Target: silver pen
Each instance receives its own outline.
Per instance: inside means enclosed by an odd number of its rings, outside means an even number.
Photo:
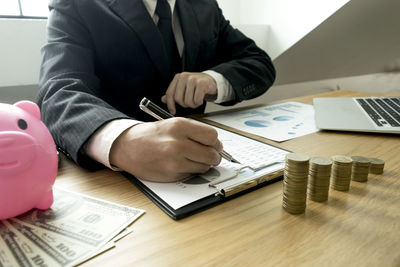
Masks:
[[[140,109],[157,119],[160,120],[171,118],[175,117],[174,116],[146,98],[144,97],[141,101],[139,105]],[[230,154],[223,150],[220,154],[222,157],[231,162],[238,163],[240,164],[240,162],[233,158]]]

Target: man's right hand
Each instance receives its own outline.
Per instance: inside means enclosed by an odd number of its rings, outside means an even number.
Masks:
[[[220,163],[221,157],[218,153],[222,151],[222,144],[218,139],[218,135],[215,129],[202,123],[183,118],[173,118],[156,122],[138,124],[130,128],[121,134],[115,141],[112,146],[110,153],[110,162],[111,164],[124,170],[139,178],[151,181],[160,182],[172,182],[180,180],[196,173],[203,173]]]

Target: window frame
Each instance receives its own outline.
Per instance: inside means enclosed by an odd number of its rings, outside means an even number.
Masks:
[[[46,19],[49,17],[47,16],[27,16],[23,15],[23,10],[21,2],[21,0],[14,0],[17,1],[19,9],[19,15],[1,15],[1,12],[0,15],[0,19],[40,19],[38,20]]]
[[[32,16],[10,15],[0,15],[0,19],[40,19],[38,20],[48,19],[48,17],[46,16]]]

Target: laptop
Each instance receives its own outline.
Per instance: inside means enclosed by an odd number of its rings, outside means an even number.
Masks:
[[[345,98],[314,98],[315,120],[317,128],[327,130],[353,131],[362,132],[400,133],[400,97],[347,97]]]

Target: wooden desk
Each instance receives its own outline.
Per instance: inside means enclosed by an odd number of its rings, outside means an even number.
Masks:
[[[336,154],[377,157],[386,161],[384,175],[370,175],[367,183],[352,182],[350,192],[330,191],[329,200],[325,203],[317,203],[307,199],[306,213],[299,215],[290,215],[282,209],[282,182],[275,183],[179,221],[172,220],[120,174],[107,170],[91,173],[79,168],[67,161],[63,161],[56,184],[61,187],[119,203],[146,210],[146,214],[132,225],[134,232],[118,242],[115,248],[86,263],[85,266],[203,266],[207,265],[238,266],[400,266],[400,139],[398,135],[364,134],[340,132],[320,132],[281,143],[268,142],[296,152],[305,153],[311,156],[320,156],[329,157]],[[353,96],[365,94],[340,91],[316,95],[314,96]],[[311,104],[313,96],[290,99]]]

